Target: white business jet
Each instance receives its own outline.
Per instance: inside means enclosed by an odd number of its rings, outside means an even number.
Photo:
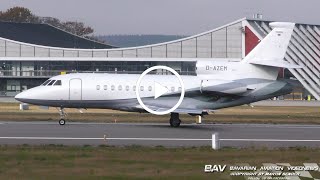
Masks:
[[[44,106],[59,107],[61,114],[60,125],[65,125],[65,117],[64,108],[94,108],[111,109],[134,112],[146,112],[142,105],[137,101],[136,92],[138,90],[142,103],[154,112],[158,112],[169,109],[177,104],[181,96],[181,92],[184,90],[184,97],[180,105],[171,111],[170,125],[173,127],[178,127],[182,121],[178,118],[180,113],[184,113],[192,115],[204,115],[213,110],[246,104],[290,93],[292,91],[292,87],[289,83],[277,80],[279,68],[301,68],[300,66],[287,63],[284,58],[294,27],[294,23],[285,23],[275,22],[270,24],[274,29],[241,61],[237,62],[225,61],[218,59],[195,59],[197,70],[197,76],[181,76],[184,86],[183,90],[176,76],[172,75],[163,75],[147,74],[142,78],[141,83],[137,84],[140,75],[128,74],[110,74],[88,73],[79,73],[55,76],[49,79],[39,86],[20,93],[14,98],[20,101],[26,103]]]

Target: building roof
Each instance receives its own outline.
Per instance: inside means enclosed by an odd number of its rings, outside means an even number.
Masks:
[[[93,49],[104,49],[115,48],[113,46],[94,41],[75,35],[52,26],[47,24],[24,23],[6,22],[0,21],[0,37],[26,43],[34,44],[38,45],[55,47],[70,48]]]

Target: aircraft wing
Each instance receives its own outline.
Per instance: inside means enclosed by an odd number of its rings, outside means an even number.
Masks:
[[[198,109],[186,109],[178,108],[173,111],[175,113],[190,114],[202,114],[203,112],[202,110]],[[155,111],[160,111],[158,112],[164,111],[169,109],[166,108],[159,108]]]
[[[174,113],[187,114],[202,115],[206,115],[210,112],[213,112],[213,110],[194,109],[190,108],[178,108],[173,111]],[[154,105],[147,105],[146,103],[146,107],[147,106],[152,110],[158,112],[162,112],[167,110],[171,107],[162,107]],[[140,105],[135,108],[142,109],[143,109]]]

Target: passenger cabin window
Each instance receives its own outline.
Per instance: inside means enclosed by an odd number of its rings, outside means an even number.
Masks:
[[[48,86],[49,86],[53,85],[56,81],[57,80],[52,80],[49,84],[48,82]]]
[[[136,91],[136,86],[133,86],[133,91]]]
[[[113,91],[115,90],[115,86],[113,84],[111,87],[112,92]]]
[[[96,88],[96,90],[100,90],[100,85],[97,85]]]
[[[144,91],[144,86],[140,86],[140,91]]]
[[[122,90],[122,86],[120,84],[118,87],[119,92],[120,91]]]
[[[46,80],[42,85],[42,86],[46,86],[51,80]]]
[[[129,86],[127,85],[126,87],[126,91],[129,91]]]
[[[104,87],[104,90],[107,90],[107,85],[102,86]]]
[[[152,91],[152,87],[150,85],[148,88],[149,91]]]
[[[181,91],[183,89],[180,87],[178,87],[178,91]]]
[[[62,84],[61,80],[57,80],[54,84],[54,86],[61,86]]]

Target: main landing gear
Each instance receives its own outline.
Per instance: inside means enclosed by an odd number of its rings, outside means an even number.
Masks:
[[[59,108],[60,119],[59,122],[60,125],[65,125],[65,121],[66,123],[65,119],[67,115],[64,111],[65,110],[61,107],[62,108]]]
[[[181,122],[181,120],[179,118],[179,113],[171,113],[170,120],[170,126],[173,127],[179,127]]]

